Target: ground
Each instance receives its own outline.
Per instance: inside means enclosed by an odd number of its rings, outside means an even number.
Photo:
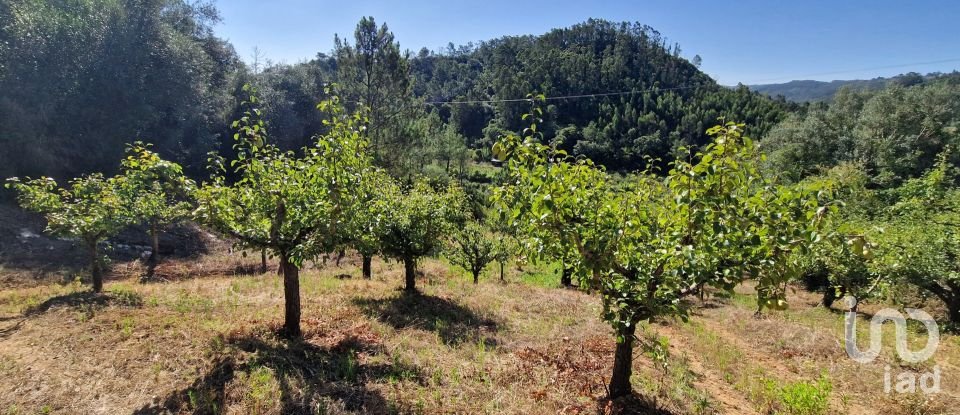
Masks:
[[[849,359],[843,349],[843,312],[816,307],[818,296],[798,289],[790,292],[790,309],[757,316],[749,284],[739,287],[734,296],[694,300],[691,320],[656,321],[638,331],[644,347],[637,346],[634,379],[636,397],[610,403],[604,398],[615,342],[611,329],[599,319],[601,305],[595,295],[559,287],[554,268],[508,265],[506,281],[499,281],[499,269],[492,266],[476,286],[465,273],[436,258],[423,261],[419,295],[402,293],[402,265],[376,260],[373,280],[360,279],[357,257],[349,256],[340,263],[312,264],[302,274],[304,340],[291,342],[274,335],[281,324],[283,303],[281,280],[273,271],[253,276],[260,255],[219,253],[169,260],[159,268],[160,282],[140,283],[138,262],[116,262],[104,295],[92,295],[84,284],[65,278],[34,279],[20,285],[11,282],[18,270],[6,270],[10,276],[0,292],[0,413],[118,414],[203,413],[254,414],[309,413],[488,413],[525,414],[534,413],[821,414],[951,414],[960,403],[957,364],[960,354],[959,338],[945,332],[933,361],[913,366],[894,357],[892,328],[884,338],[884,353],[876,362],[862,365]],[[888,364],[892,373],[922,373],[940,367],[942,392],[935,395],[884,393],[884,375]],[[866,346],[866,319],[877,306],[865,306],[859,324],[861,348]],[[922,333],[912,333],[917,346],[924,341]]]

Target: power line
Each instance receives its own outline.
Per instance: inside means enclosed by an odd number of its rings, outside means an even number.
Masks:
[[[788,79],[794,80],[809,77],[877,70],[945,63],[960,62],[960,58],[954,58],[941,60],[881,66],[852,70],[837,71],[816,73],[791,77],[761,79],[754,82],[765,82]],[[552,101],[574,99],[604,97],[630,95],[648,92],[694,89],[712,85],[706,85],[701,84],[665,88],[653,87],[647,89],[613,92],[559,96],[549,96],[544,99],[547,101]],[[428,101],[422,103],[425,105],[465,105],[486,104],[520,102],[531,102],[530,98],[514,98],[512,99],[468,100],[440,101]],[[722,88],[725,86],[716,85]]]
[[[710,85],[687,85],[689,86],[670,87],[664,88],[656,87],[640,90],[587,94],[560,96],[549,96],[544,99],[547,101],[586,98],[614,96],[630,95],[647,92],[676,90],[693,89]],[[532,100],[528,98],[517,98],[513,99],[485,100],[438,101],[432,101],[424,102],[424,104],[429,105],[460,104],[486,104],[497,103],[520,102],[528,102]]]

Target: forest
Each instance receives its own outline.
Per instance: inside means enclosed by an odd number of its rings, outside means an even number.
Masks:
[[[416,52],[404,49],[387,24],[368,16],[309,61],[275,64],[257,52],[248,60],[213,31],[221,16],[214,4],[181,0],[6,0],[0,11],[0,236],[0,411],[14,413],[326,413],[949,414],[960,404],[957,328],[960,323],[960,73],[909,74],[821,91],[790,92],[830,97],[802,103],[716,82],[662,33],[644,24],[593,19],[538,35],[513,36]],[[896,322],[896,338],[911,337],[908,347],[893,342],[894,327],[883,325],[884,343],[869,324],[882,316]],[[928,342],[939,345],[932,359],[902,353]],[[930,318],[910,325],[888,316],[919,311]],[[935,374],[936,394],[925,389]]]

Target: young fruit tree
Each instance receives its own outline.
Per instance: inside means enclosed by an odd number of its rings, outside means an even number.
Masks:
[[[361,255],[362,263],[362,277],[368,279],[372,278],[372,257],[381,252],[382,240],[387,228],[386,220],[391,207],[388,203],[384,203],[386,196],[399,193],[396,182],[384,171],[377,169],[371,169],[364,174],[356,191],[356,203],[352,203],[352,209],[347,216],[344,225],[345,242],[341,245],[347,245],[353,248]]]
[[[97,246],[106,239],[115,235],[128,223],[129,216],[126,202],[119,195],[117,178],[106,178],[100,174],[92,174],[71,180],[68,188],[60,188],[53,179],[44,177],[37,179],[22,181],[17,178],[9,178],[5,187],[17,190],[19,204],[25,209],[43,214],[47,221],[46,232],[54,236],[74,238],[78,239],[86,250],[88,257],[94,292],[103,292],[103,260]]]
[[[129,207],[132,222],[139,222],[148,228],[151,245],[151,252],[148,262],[147,279],[152,278],[156,266],[159,262],[159,237],[164,228],[177,223],[188,218],[193,208],[193,203],[188,199],[195,188],[195,183],[184,175],[180,164],[161,159],[158,154],[150,150],[150,145],[138,142],[128,146],[125,158],[121,161],[120,191]]]
[[[502,139],[493,150],[504,161],[510,178],[492,195],[501,215],[520,233],[527,236],[527,255],[535,256],[544,251],[538,249],[559,239],[576,248],[582,272],[577,273],[581,285],[601,295],[604,319],[614,328],[617,343],[609,389],[610,399],[631,394],[633,344],[637,325],[655,318],[676,316],[686,318],[685,298],[707,286],[728,290],[747,277],[757,280],[760,307],[784,307],[785,284],[796,276],[796,252],[804,250],[818,239],[817,226],[827,209],[812,189],[782,187],[766,183],[755,166],[759,155],[750,139],[740,136],[744,126],[731,123],[708,130],[715,141],[684,160],[675,161],[665,177],[642,171],[627,182],[614,185],[605,171],[586,159],[575,159],[538,141],[537,128],[539,112],[535,109],[532,126],[525,130],[525,139],[512,134]]]
[[[829,308],[838,299],[851,296],[857,300],[855,304],[879,294],[888,286],[889,280],[886,275],[876,272],[876,236],[881,229],[866,218],[882,210],[875,207],[875,191],[867,189],[868,178],[865,172],[858,166],[847,164],[832,168],[823,177],[807,178],[807,183],[820,181],[834,189],[834,197],[844,204],[844,210],[838,214],[829,216],[823,225],[823,241],[808,252],[803,262],[803,279],[809,290],[823,289],[822,305]]]
[[[408,191],[395,193],[385,198],[391,207],[386,222],[386,228],[382,241],[382,252],[386,256],[403,262],[405,273],[405,291],[416,291],[416,264],[424,257],[436,252],[441,246],[445,237],[456,228],[456,224],[463,222],[465,197],[461,189],[452,183],[442,191],[437,191],[424,181],[418,181]]]
[[[251,107],[240,120],[234,122],[237,157],[232,163],[239,178],[229,185],[224,177],[225,169],[221,160],[214,158],[215,172],[211,183],[205,183],[197,192],[198,207],[195,215],[202,221],[235,238],[242,248],[267,249],[279,259],[284,283],[285,309],[284,334],[293,337],[301,336],[299,273],[302,262],[324,252],[330,252],[341,237],[344,212],[349,212],[354,201],[354,192],[370,164],[361,130],[365,120],[358,114],[347,114],[336,97],[318,104],[318,109],[331,116],[325,123],[330,131],[318,137],[314,146],[302,149],[300,154],[281,150],[275,145],[267,142],[267,136],[259,110],[252,107],[257,101],[252,91],[250,101],[244,104]]]
[[[468,221],[464,227],[453,234],[446,250],[448,259],[454,264],[463,268],[472,274],[474,284],[478,284],[480,274],[489,264],[498,258],[498,246],[489,231],[480,224],[474,221]]]

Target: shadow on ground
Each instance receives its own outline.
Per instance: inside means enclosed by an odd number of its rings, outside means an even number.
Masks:
[[[73,240],[53,237],[44,233],[46,222],[41,215],[22,210],[14,204],[0,202],[0,285],[19,286],[32,285],[53,280],[71,280],[78,275],[85,277],[89,266],[86,251]],[[159,250],[162,257],[172,259],[193,259],[210,252],[212,248],[224,242],[191,223],[185,223],[167,228],[160,236]],[[117,265],[134,262],[150,249],[150,240],[146,229],[132,225],[113,238],[100,249]]]
[[[138,293],[125,291],[121,292],[115,292],[95,293],[91,291],[81,291],[52,297],[37,305],[27,308],[24,312],[24,317],[31,317],[45,313],[55,308],[68,308],[91,313],[96,310],[111,305],[139,308],[143,303],[142,297]]]
[[[598,413],[606,415],[673,415],[672,413],[657,406],[656,402],[634,393],[630,396],[616,399],[617,400],[602,399],[598,401]]]
[[[375,345],[363,343],[354,338],[349,338],[331,347],[321,347],[300,339],[288,340],[271,335],[242,335],[223,340],[227,351],[214,361],[205,374],[194,380],[190,386],[173,392],[133,412],[138,415],[178,413],[213,414],[224,412],[225,405],[244,399],[231,384],[235,379],[244,378],[249,381],[252,373],[261,368],[270,369],[279,387],[279,396],[268,397],[270,403],[278,403],[282,414],[349,413],[396,413],[400,410],[375,390],[369,389],[366,385],[382,379],[422,381],[423,377],[417,368],[397,363],[387,364],[361,363],[357,353],[378,353]],[[245,411],[252,408],[238,408]]]
[[[402,293],[391,297],[376,299],[356,298],[352,301],[367,315],[386,323],[397,329],[414,328],[437,333],[445,344],[454,345],[466,342],[482,342],[489,346],[496,346],[496,339],[491,335],[497,331],[501,323],[477,314],[470,309],[445,298],[404,291]]]

